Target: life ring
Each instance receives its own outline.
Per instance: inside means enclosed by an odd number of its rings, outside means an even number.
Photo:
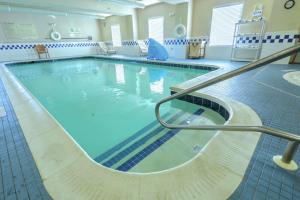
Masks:
[[[295,0],[287,0],[284,5],[285,9],[290,9],[294,7],[296,3]]]
[[[186,36],[186,28],[183,24],[179,24],[175,27],[174,32],[175,36],[178,38],[182,38]]]
[[[59,32],[55,31],[54,31],[52,32],[51,32],[50,36],[52,40],[58,41],[61,40],[61,34]]]

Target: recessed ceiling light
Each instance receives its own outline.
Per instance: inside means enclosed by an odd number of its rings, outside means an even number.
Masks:
[[[140,2],[142,3],[146,6],[152,5],[158,3],[162,2],[158,0],[144,0]]]
[[[129,7],[134,8],[144,8],[145,6],[144,4],[134,0],[96,0],[99,2],[104,2],[114,4],[116,5]]]

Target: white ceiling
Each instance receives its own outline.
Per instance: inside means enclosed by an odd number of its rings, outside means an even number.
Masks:
[[[85,15],[89,15],[93,16],[97,18],[101,18],[106,17],[112,15],[127,15],[132,13],[133,8],[139,7],[135,5],[143,5],[147,6],[158,3],[163,2],[171,4],[176,4],[188,1],[189,0],[110,0],[49,0],[0,0],[0,12],[21,12],[27,10],[26,12],[30,12],[34,10],[47,12],[47,14],[53,12],[53,14],[57,13],[76,14]]]

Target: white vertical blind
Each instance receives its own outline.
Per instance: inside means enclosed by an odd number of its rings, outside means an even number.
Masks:
[[[112,40],[113,46],[117,47],[121,47],[122,45],[121,37],[120,26],[119,24],[115,24],[117,25],[112,25],[111,28]]]
[[[157,17],[155,18],[150,18],[148,21],[149,38],[155,39],[157,41],[162,44],[164,43],[164,17]]]
[[[210,46],[219,45],[232,45],[234,35],[235,25],[241,18],[243,8],[243,4],[237,4],[233,5],[215,8],[213,9],[212,18],[210,37]]]

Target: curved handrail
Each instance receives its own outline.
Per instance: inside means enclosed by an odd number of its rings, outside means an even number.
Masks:
[[[258,60],[250,63],[240,68],[231,71],[196,85],[187,89],[185,89],[168,97],[164,98],[157,103],[155,107],[155,112],[157,120],[166,128],[175,129],[177,128],[182,129],[205,130],[212,130],[235,131],[241,131],[260,132],[297,142],[300,142],[300,136],[287,132],[275,129],[265,126],[242,126],[220,125],[202,125],[196,126],[169,124],[162,120],[160,116],[160,106],[165,103],[171,100],[179,98],[185,95],[214,84],[228,79],[246,72],[253,70],[271,63],[296,53],[300,51],[300,43],[294,46],[283,50]]]

